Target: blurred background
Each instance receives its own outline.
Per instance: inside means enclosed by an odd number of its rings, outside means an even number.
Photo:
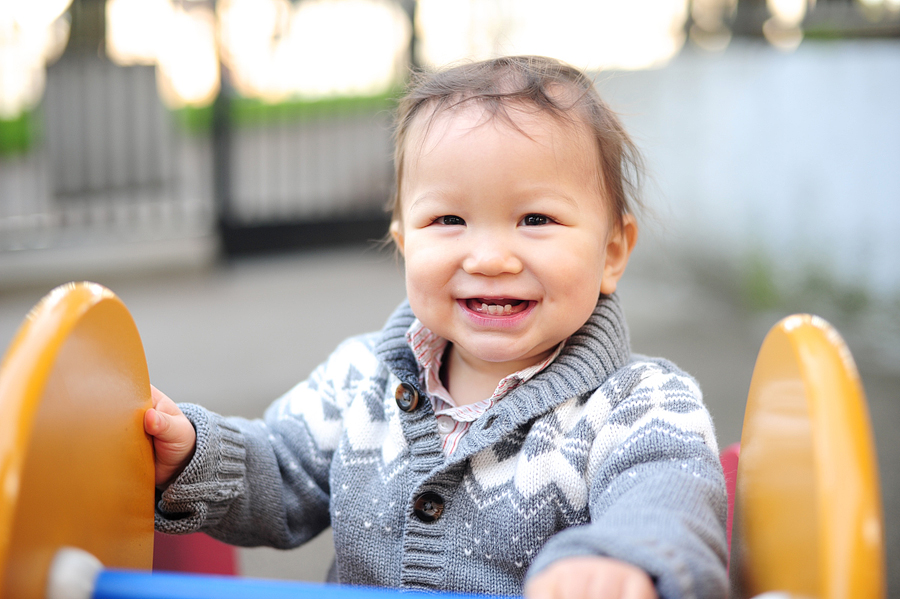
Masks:
[[[0,347],[6,347],[29,308],[56,284],[89,278],[110,287],[129,305],[144,340],[152,381],[178,401],[193,401],[225,413],[257,417],[269,402],[300,380],[346,336],[379,328],[403,294],[402,265],[377,242],[386,232],[391,175],[391,108],[411,68],[430,68],[461,60],[517,53],[553,55],[589,71],[646,156],[648,168],[640,242],[621,289],[636,351],[669,357],[698,378],[716,422],[720,446],[739,441],[745,399],[757,350],[768,328],[789,312],[815,312],[833,323],[850,344],[868,394],[880,463],[889,565],[900,560],[900,439],[900,196],[900,0],[56,0],[0,0]],[[322,580],[332,552],[328,533],[299,551],[241,550],[242,570],[247,575]],[[890,596],[900,596],[900,572],[889,573]]]

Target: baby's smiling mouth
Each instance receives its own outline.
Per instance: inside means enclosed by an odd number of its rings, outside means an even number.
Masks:
[[[483,315],[498,316],[507,316],[519,313],[525,310],[529,305],[530,301],[507,298],[467,298],[465,302],[466,307],[470,310]]]

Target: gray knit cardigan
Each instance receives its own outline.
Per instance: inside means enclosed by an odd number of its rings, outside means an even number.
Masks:
[[[270,406],[262,420],[227,419],[191,404],[180,405],[197,430],[196,453],[182,475],[157,498],[156,528],[167,533],[204,532],[235,545],[293,548],[332,525],[336,550],[335,579],[341,583],[493,594],[521,594],[525,579],[563,557],[586,555],[612,556],[647,570],[662,598],[727,596],[725,523],[726,493],[713,426],[695,381],[666,360],[631,356],[625,322],[616,296],[603,296],[588,322],[570,338],[558,358],[540,374],[513,390],[476,421],[451,457],[444,456],[433,410],[420,384],[417,365],[404,336],[415,317],[404,301],[381,332],[348,339],[308,378]],[[414,410],[401,410],[396,391],[401,382],[422,393]]]

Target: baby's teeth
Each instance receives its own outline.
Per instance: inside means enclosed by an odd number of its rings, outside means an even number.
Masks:
[[[512,304],[507,304],[502,306],[500,305],[482,303],[479,310],[480,312],[485,313],[492,315],[508,315],[512,313]]]

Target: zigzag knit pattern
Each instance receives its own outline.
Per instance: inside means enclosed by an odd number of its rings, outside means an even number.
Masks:
[[[726,596],[724,519],[727,501],[713,427],[696,382],[669,362],[630,355],[627,329],[616,296],[602,297],[588,323],[569,339],[561,355],[541,373],[512,391],[474,423],[452,456],[442,454],[436,420],[426,397],[412,413],[398,409],[394,391],[401,382],[420,388],[417,366],[404,337],[414,317],[406,302],[392,315],[382,332],[346,340],[310,377],[272,405],[261,420],[227,419],[187,403],[181,406],[198,430],[197,451],[187,470],[159,498],[156,527],[165,532],[205,531],[232,544],[292,547],[306,541],[331,524],[334,530],[337,581],[354,584],[495,594],[521,594],[525,578],[561,558],[584,555],[609,556],[636,564],[651,574],[662,597],[719,597]],[[443,512],[435,521],[421,521],[413,506],[426,491],[443,500]]]

